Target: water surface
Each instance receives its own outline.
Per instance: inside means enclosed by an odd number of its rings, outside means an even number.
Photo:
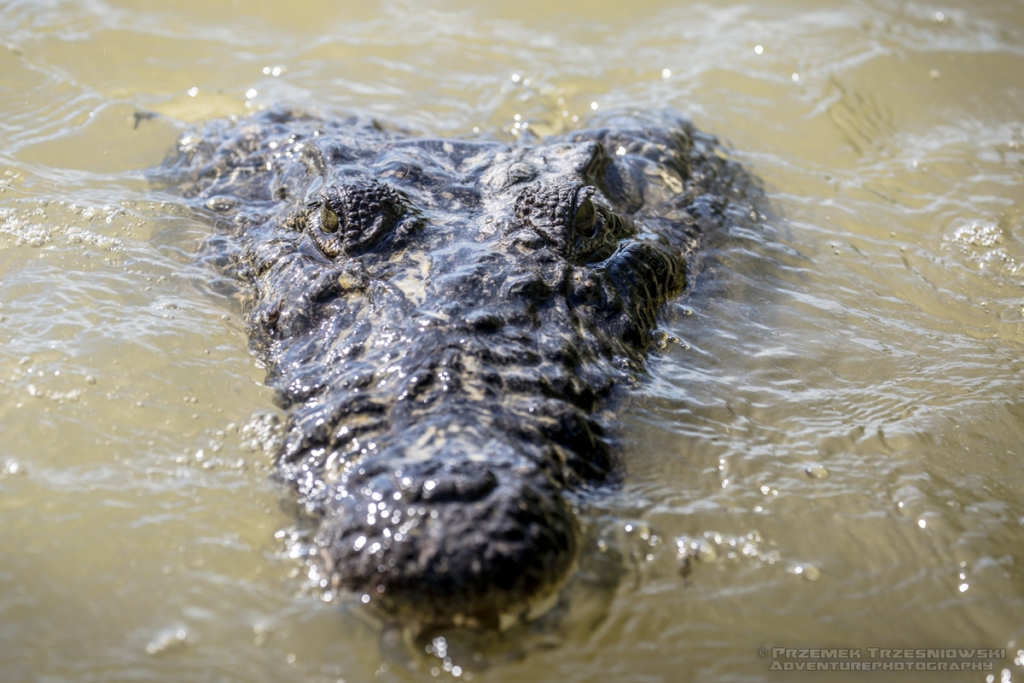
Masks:
[[[891,680],[1010,681],[1024,674],[1024,402],[1024,3],[771,0],[764,2],[410,2],[21,2],[0,2],[0,681],[395,681],[460,678],[490,681],[672,681],[861,680],[866,673],[774,674],[760,647],[901,648],[1005,648],[991,671],[935,674],[882,673]],[[694,293],[663,311],[664,332],[679,339],[651,358],[649,375],[624,409],[627,482],[583,512],[592,542],[571,619],[556,629],[518,629],[481,658],[437,646],[411,672],[398,664],[403,645],[337,600],[326,602],[305,562],[302,530],[270,481],[275,404],[247,347],[239,300],[193,261],[205,231],[148,182],[146,173],[201,122],[285,102],[332,114],[361,113],[427,133],[512,139],[582,128],[594,111],[671,106],[687,114],[764,182],[769,202],[759,231],[730,228],[709,255]]]

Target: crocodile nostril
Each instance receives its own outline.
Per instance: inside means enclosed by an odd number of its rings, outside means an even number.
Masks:
[[[481,499],[497,487],[498,481],[493,472],[488,469],[482,469],[474,471],[443,472],[432,478],[425,481],[421,487],[419,497],[422,501],[437,502],[471,502]]]

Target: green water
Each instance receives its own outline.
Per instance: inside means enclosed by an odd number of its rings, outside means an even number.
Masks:
[[[1010,681],[1024,674],[1024,317],[1024,2],[769,1],[760,3],[548,2],[125,2],[0,2],[0,682],[142,681],[332,682],[445,680],[510,681],[865,681],[866,672],[772,672],[772,648],[861,648],[954,648],[1005,649],[988,670],[938,673],[876,672],[881,680]],[[514,630],[474,658],[472,643],[444,658],[424,651],[411,671],[401,642],[338,599],[326,603],[308,572],[303,533],[271,482],[274,400],[248,350],[239,303],[215,287],[192,254],[206,232],[149,185],[145,173],[200,122],[283,102],[334,114],[360,113],[441,135],[541,136],[582,127],[595,110],[673,106],[722,139],[733,156],[764,181],[771,211],[760,232],[733,230],[712,254],[692,296],[664,310],[664,329],[682,340],[651,358],[650,375],[623,411],[627,480],[585,512],[585,524],[607,550],[580,579],[572,618],[553,630]]]

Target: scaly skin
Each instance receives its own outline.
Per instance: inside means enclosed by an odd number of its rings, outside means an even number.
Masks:
[[[582,487],[604,483],[622,471],[609,436],[616,391],[642,369],[660,304],[684,291],[695,275],[695,252],[704,234],[747,217],[749,179],[715,153],[715,142],[671,114],[613,118],[602,128],[580,131],[532,145],[411,137],[358,120],[335,121],[283,111],[212,125],[201,141],[184,143],[171,167],[188,202],[220,227],[210,247],[226,267],[251,285],[255,297],[248,319],[253,347],[269,367],[268,379],[290,416],[277,470],[320,524],[316,542],[336,585],[370,596],[385,612],[436,622],[468,617],[489,623],[497,614],[520,611],[556,589],[573,566],[579,539],[570,497]]]

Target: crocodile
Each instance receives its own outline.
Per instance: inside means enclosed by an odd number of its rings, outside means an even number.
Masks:
[[[714,139],[671,111],[611,115],[589,127],[540,140],[452,139],[387,128],[366,117],[334,118],[279,109],[212,123],[202,132],[184,137],[169,162],[177,196],[213,228],[203,254],[246,284],[249,339],[287,416],[275,471],[315,524],[315,552],[334,589],[362,598],[390,616],[440,623],[491,623],[500,615],[518,614],[555,594],[572,572],[580,546],[579,498],[623,477],[615,410],[625,389],[641,377],[657,331],[659,306],[694,287],[702,243],[725,227],[748,221],[756,186]]]

